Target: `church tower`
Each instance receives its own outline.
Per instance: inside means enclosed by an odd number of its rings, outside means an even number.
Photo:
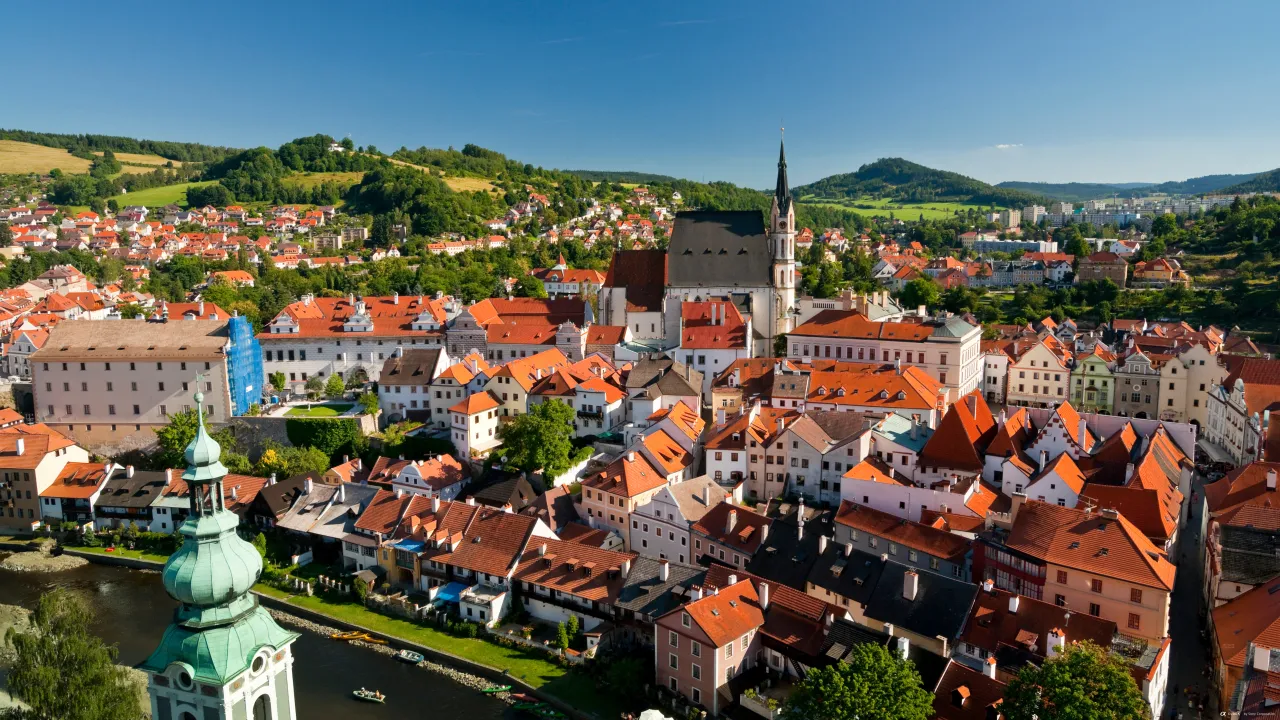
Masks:
[[[795,256],[795,213],[794,204],[788,182],[784,143],[780,143],[780,152],[776,187],[771,209],[769,235],[773,258],[772,283],[776,294],[775,315],[775,334],[788,333],[793,329],[796,279]]]
[[[148,686],[152,707],[152,717],[158,720],[296,720],[291,647],[298,634],[282,629],[249,591],[262,573],[262,560],[255,548],[237,535],[238,517],[224,505],[223,480],[228,470],[220,463],[220,446],[207,434],[202,418],[203,395],[195,393],[199,429],[184,453],[188,467],[182,476],[190,491],[190,513],[180,529],[184,544],[167,560],[161,576],[167,593],[180,604],[157,649],[139,667],[150,675]]]

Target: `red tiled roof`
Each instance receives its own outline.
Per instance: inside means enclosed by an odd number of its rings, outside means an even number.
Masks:
[[[486,391],[472,394],[458,403],[449,408],[449,412],[464,414],[469,416],[487,411],[501,406],[501,402],[497,399],[491,391]]]
[[[593,489],[628,498],[635,497],[667,484],[666,475],[653,467],[641,453],[630,452],[619,457],[603,470],[588,477],[582,481],[582,487]]]
[[[873,338],[924,342],[932,333],[932,329],[926,325],[912,323],[874,322],[856,311],[848,310],[828,309],[820,312],[808,321],[789,333],[790,337],[808,338],[806,337]]]
[[[1250,643],[1266,648],[1280,648],[1280,604],[1276,600],[1276,593],[1280,592],[1280,576],[1244,593],[1213,610],[1212,626],[1215,630],[1221,658],[1226,665],[1239,668],[1251,664],[1252,660],[1248,655]]]
[[[534,584],[591,601],[607,603],[615,601],[625,581],[621,571],[625,564],[637,556],[633,553],[617,552],[578,543],[539,537],[530,540],[513,575],[513,579]]]
[[[91,497],[103,484],[107,480],[103,463],[81,462],[68,462],[55,480],[44,490],[40,492],[40,497],[71,499],[86,499]]]
[[[772,525],[772,520],[745,507],[734,505],[728,502],[722,502],[709,510],[690,529],[722,545],[736,549],[750,556],[754,554],[763,543],[767,533],[764,529]],[[734,521],[731,527],[729,522],[732,516]]]
[[[984,461],[981,453],[989,444],[994,435],[995,421],[979,392],[975,390],[950,407],[920,453],[918,463],[922,467],[936,467],[978,472],[982,470]]]
[[[922,524],[903,519],[885,512],[843,500],[840,505],[835,518],[835,523],[881,537],[910,548],[944,559],[963,559],[971,544],[966,538]]]

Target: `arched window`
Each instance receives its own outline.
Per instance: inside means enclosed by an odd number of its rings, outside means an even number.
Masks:
[[[271,703],[269,695],[263,694],[256,699],[253,705],[253,712],[252,716],[253,720],[272,720]]]

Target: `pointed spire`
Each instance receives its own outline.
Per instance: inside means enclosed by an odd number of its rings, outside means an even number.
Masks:
[[[778,202],[780,208],[785,209],[787,204],[791,199],[791,193],[789,186],[787,175],[787,165],[785,155],[785,144],[784,140],[780,142],[780,152],[778,164],[778,172],[775,193],[775,197]]]

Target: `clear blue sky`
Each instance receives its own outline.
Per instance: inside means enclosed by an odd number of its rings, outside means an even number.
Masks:
[[[63,132],[93,132],[239,146],[276,145],[318,131],[380,148],[479,144],[546,167],[648,171],[770,187],[780,122],[786,124],[791,181],[797,185],[886,156],[899,156],[987,180],[1160,181],[1211,173],[1260,171],[1280,166],[1278,3],[1273,1],[1208,3],[1179,0],[1113,2],[925,1],[555,2],[246,2],[190,3],[47,2],[8,6],[5,22],[25,39],[6,53],[5,70],[17,95],[0,104],[0,127]]]

